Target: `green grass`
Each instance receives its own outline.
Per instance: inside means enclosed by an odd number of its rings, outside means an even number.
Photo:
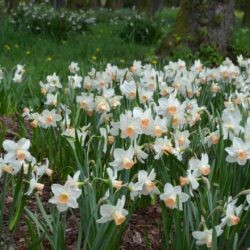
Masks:
[[[140,60],[145,60],[145,58],[149,58],[152,53],[152,48],[148,46],[144,46],[139,44],[124,42],[119,36],[120,26],[107,23],[98,23],[92,26],[86,34],[75,34],[65,41],[59,42],[49,37],[37,35],[24,31],[18,30],[14,31],[12,25],[8,22],[7,18],[0,18],[1,25],[0,30],[0,65],[8,69],[10,69],[17,64],[25,64],[28,71],[33,73],[33,80],[38,80],[49,73],[57,72],[59,74],[63,74],[71,61],[75,61],[81,64],[83,72],[89,71],[92,66],[97,68],[102,67],[109,61],[122,67],[129,66],[135,59]]]

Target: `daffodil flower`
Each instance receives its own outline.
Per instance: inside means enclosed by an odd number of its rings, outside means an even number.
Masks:
[[[106,223],[106,222],[114,220],[114,221],[116,225],[121,225],[126,219],[127,214],[128,216],[128,212],[127,210],[123,208],[125,204],[125,197],[124,194],[120,200],[119,198],[116,206],[114,206],[109,204],[105,204],[100,207],[100,213],[102,217],[96,221],[99,223]]]

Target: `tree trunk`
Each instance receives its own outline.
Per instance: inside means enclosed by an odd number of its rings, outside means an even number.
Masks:
[[[151,0],[135,0],[135,5],[136,9],[139,9],[137,10],[145,12],[150,13],[151,11]]]
[[[162,9],[164,5],[164,0],[153,0],[151,6],[151,14],[153,15],[158,11]]]
[[[223,52],[227,50],[229,41],[232,34],[234,22],[234,0],[215,0],[211,1],[197,0],[182,0],[181,3],[180,9],[177,15],[175,24],[172,30],[163,41],[160,47],[156,52],[159,55],[163,57],[170,54],[172,50],[179,46],[187,46],[194,51],[198,50],[201,45],[212,46]]]
[[[115,9],[122,8],[124,4],[123,0],[107,0],[106,3],[106,7],[108,8]]]
[[[250,27],[250,2],[249,0],[245,0],[245,6],[244,10],[243,25],[249,27]]]

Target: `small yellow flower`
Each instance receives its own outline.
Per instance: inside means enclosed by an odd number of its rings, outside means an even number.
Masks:
[[[27,54],[25,55],[30,55],[32,53],[29,51],[24,52]]]
[[[157,60],[152,60],[151,63],[155,65],[157,64]]]
[[[96,56],[92,56],[92,60],[96,61],[97,59],[97,57]]]
[[[48,56],[47,59],[47,61],[52,61],[52,57],[50,56]]]
[[[10,50],[12,48],[7,44],[5,44],[4,47],[6,50]]]

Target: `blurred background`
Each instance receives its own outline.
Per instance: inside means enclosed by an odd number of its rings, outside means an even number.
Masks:
[[[199,58],[205,65],[213,66],[219,65],[225,57],[230,57],[234,61],[237,55],[241,54],[245,57],[250,57],[250,0],[219,0],[215,1],[197,0],[76,0],[32,1],[6,0],[0,2],[0,64],[10,67],[18,63],[22,63],[32,69],[36,66],[36,76],[42,75],[51,68],[58,73],[72,61],[76,61],[81,64],[83,70],[88,70],[93,66],[97,68],[110,63],[123,67],[130,66],[135,59],[161,66],[168,61],[182,59],[190,63]]]

